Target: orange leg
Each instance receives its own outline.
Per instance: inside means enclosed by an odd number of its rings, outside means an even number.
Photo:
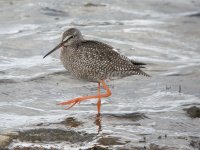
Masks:
[[[100,107],[101,103],[100,99],[105,97],[109,97],[111,95],[111,91],[110,90],[103,80],[100,80],[98,90],[98,95],[90,96],[86,96],[80,97],[67,101],[59,103],[57,104],[60,105],[66,105],[73,104],[69,107],[65,109],[69,109],[79,102],[90,99],[94,98],[98,98],[97,109],[98,107],[98,113],[100,113]],[[101,83],[103,87],[106,91],[107,92],[102,94],[100,93],[100,89],[99,86],[100,88],[100,83]]]
[[[99,96],[98,98],[97,106],[98,114],[99,116],[100,114],[101,102],[101,98]],[[100,92],[100,82],[98,82],[98,95],[102,94]]]

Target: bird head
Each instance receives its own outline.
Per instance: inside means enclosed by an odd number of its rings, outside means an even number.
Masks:
[[[81,33],[78,29],[74,28],[71,28],[67,30],[63,33],[62,37],[62,41],[54,48],[43,57],[44,58],[56,50],[63,46],[67,47],[68,46],[74,42],[81,40],[83,40],[83,37]]]

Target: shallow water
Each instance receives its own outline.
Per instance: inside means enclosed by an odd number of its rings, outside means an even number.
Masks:
[[[198,30],[200,25],[199,12],[200,3],[198,0],[190,1],[163,1],[144,0],[141,4],[136,1],[92,1],[92,3],[84,1],[66,1],[60,0],[56,1],[50,0],[46,2],[39,0],[34,1],[30,0],[11,1],[1,0],[0,27],[0,123],[0,132],[10,129],[20,129],[24,127],[28,127],[41,122],[56,122],[66,117],[72,116],[84,122],[85,125],[76,129],[90,133],[96,133],[99,125],[95,125],[94,120],[96,112],[96,100],[87,101],[67,111],[55,104],[61,101],[70,99],[78,96],[96,93],[97,88],[97,84],[80,81],[73,78],[69,73],[65,71],[60,62],[58,52],[44,59],[41,58],[60,41],[62,32],[71,27],[79,28],[83,34],[87,39],[93,39],[108,43],[117,49],[123,54],[138,61],[144,62],[148,64],[144,70],[153,77],[149,78],[134,76],[114,81],[109,82],[113,96],[103,100],[102,111],[101,131],[99,136],[108,137],[106,136],[119,137],[123,141],[131,141],[125,146],[136,145],[143,145],[147,144],[139,141],[145,136],[148,143],[155,143],[161,145],[167,145],[189,150],[189,139],[193,136],[200,138],[199,119],[190,119],[182,109],[195,105],[200,106],[200,82],[199,77],[200,73],[199,69],[200,63],[200,30]],[[134,121],[135,115],[126,118],[127,114],[136,114],[134,113],[144,114],[146,117]],[[167,134],[167,139],[159,139],[156,137]],[[88,145],[95,144],[95,140]],[[185,136],[187,140],[180,138]],[[76,146],[77,149],[82,146]]]

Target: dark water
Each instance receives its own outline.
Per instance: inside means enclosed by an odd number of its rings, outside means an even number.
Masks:
[[[58,52],[42,60],[43,55],[50,50],[60,41],[62,32],[71,27],[75,27],[81,30],[85,38],[98,40],[107,43],[120,50],[121,53],[138,61],[144,62],[148,64],[145,71],[152,76],[151,78],[139,77],[134,76],[110,82],[109,83],[113,96],[103,100],[102,110],[101,131],[98,136],[103,137],[114,137],[119,138],[122,142],[129,141],[125,146],[130,147],[134,145],[141,146],[153,143],[160,145],[166,145],[183,149],[190,149],[190,138],[195,137],[199,138],[200,126],[200,120],[188,118],[183,109],[194,105],[199,107],[200,103],[200,82],[199,78],[200,74],[200,37],[200,23],[199,12],[200,2],[197,0],[160,1],[156,0],[132,1],[80,1],[60,0],[56,1],[52,0],[47,1],[37,0],[24,0],[14,1],[0,0],[0,7],[0,115],[0,131],[30,127],[38,123],[44,123],[57,122],[71,116],[83,122],[83,126],[75,129],[89,133],[97,133],[99,127],[94,123],[96,111],[96,100],[87,101],[72,109],[66,111],[62,107],[55,105],[58,102],[76,97],[81,95],[94,94],[97,92],[97,84],[85,82],[74,79],[69,73],[65,71],[60,62]],[[98,137],[86,144],[75,146],[77,149],[93,145],[97,142]],[[139,142],[146,136],[146,142]],[[159,138],[157,137],[167,135],[167,138]],[[65,148],[73,146],[68,144]]]

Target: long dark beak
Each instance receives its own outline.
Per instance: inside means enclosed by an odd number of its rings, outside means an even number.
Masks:
[[[50,54],[61,47],[62,45],[63,47],[63,44],[67,42],[72,36],[70,36],[64,41],[63,41],[60,43],[54,48],[43,57],[43,59]]]

